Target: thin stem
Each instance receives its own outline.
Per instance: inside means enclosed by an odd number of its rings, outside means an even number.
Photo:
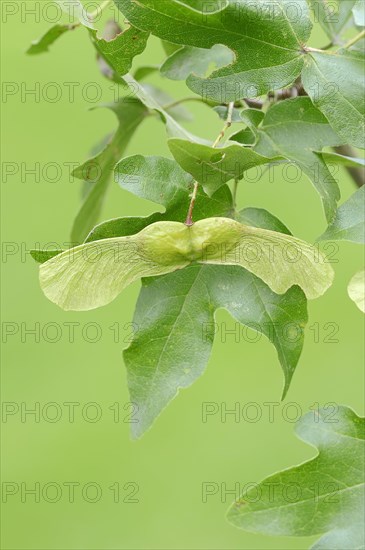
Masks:
[[[186,97],[188,98],[183,98],[179,100],[177,100],[171,103],[167,104],[163,106],[163,109],[166,110],[173,108],[183,103],[192,101],[201,102],[205,103],[203,99],[198,97]]]
[[[336,52],[332,50],[315,48],[313,47],[306,46],[302,48],[302,52],[305,53],[316,52],[328,55],[336,55]]]
[[[347,42],[344,46],[342,46],[343,49],[347,49],[351,47],[353,45],[360,40],[365,37],[365,30],[363,30],[353,38]]]
[[[227,118],[225,124],[223,128],[217,137],[212,146],[214,148],[217,146],[224,136],[226,132],[232,124],[232,117],[234,105],[234,102],[230,102],[228,105],[228,109]],[[193,226],[193,212],[197,196],[199,186],[199,182],[195,181],[188,212],[186,220],[185,225],[189,226]]]
[[[233,205],[234,211],[236,211],[237,203],[237,198],[238,184],[239,180],[236,178],[234,180],[232,196],[233,194]]]
[[[322,53],[322,52],[326,50],[324,50],[312,47],[307,46],[306,45],[303,49],[305,53],[308,52],[318,52]]]
[[[108,6],[111,2],[111,0],[104,0],[96,10],[92,12],[87,14],[87,16],[91,22],[93,20],[101,14]]]

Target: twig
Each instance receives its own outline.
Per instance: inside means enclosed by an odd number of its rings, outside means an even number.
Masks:
[[[193,218],[192,218],[194,206],[196,201],[199,184],[196,180],[194,183],[194,187],[192,195],[187,216],[185,223],[186,226],[192,226],[193,224]]]
[[[244,100],[248,107],[252,108],[261,109],[263,106],[263,101],[246,98]]]
[[[196,97],[186,97],[175,101],[165,105],[162,107],[164,110],[168,110],[173,108],[183,103],[188,102],[193,102],[193,101],[197,102],[201,102],[206,103],[202,98]]]
[[[234,102],[230,102],[228,106],[228,110],[226,122],[223,128],[217,137],[212,146],[214,148],[216,147],[223,138],[225,134],[225,132],[229,129],[232,124],[232,117],[234,105]]]

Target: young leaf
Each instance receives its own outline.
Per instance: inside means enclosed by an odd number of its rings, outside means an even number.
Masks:
[[[348,286],[348,294],[351,299],[357,306],[361,311],[365,313],[365,272],[364,270],[355,274],[352,278]]]
[[[308,6],[306,0],[295,0],[291,2],[293,9],[289,11],[286,0],[263,1],[258,5],[250,0],[229,0],[225,8],[218,12],[212,13],[198,11],[205,6],[199,0],[190,0],[189,6],[177,0],[164,1],[158,0],[114,0],[117,6],[133,25],[171,42],[182,45],[208,49],[217,44],[221,44],[231,49],[235,55],[235,63],[216,70],[207,79],[191,74],[187,81],[188,86],[195,92],[205,97],[224,103],[245,97],[255,97],[271,90],[283,87],[293,82],[300,73],[303,66],[303,54],[302,47],[310,35],[311,25]]]
[[[268,535],[287,536],[305,536],[322,535],[319,541],[312,546],[312,550],[338,550],[346,548],[364,548],[364,531],[363,527],[364,509],[364,418],[360,418],[348,407],[342,406],[337,408],[336,418],[325,408],[318,411],[308,413],[297,422],[296,431],[298,437],[318,449],[318,454],[314,459],[266,478],[263,482],[248,490],[229,510],[228,519],[232,524],[247,531]]]
[[[357,1],[352,9],[355,23],[358,26],[365,26],[365,0],[357,0]]]
[[[345,142],[361,148],[365,148],[365,125],[364,121],[365,109],[365,104],[363,100],[365,89],[364,82],[364,59],[362,55],[355,52],[346,51],[337,53],[332,52],[312,52],[306,56],[302,77],[303,86],[314,103],[324,114],[333,128]]]
[[[327,2],[326,0],[310,0],[313,11],[315,16],[315,20],[319,22],[321,26],[331,39],[336,39],[339,34],[351,17],[352,11],[356,0],[331,0],[331,2]]]
[[[72,242],[79,243],[83,242],[87,235],[97,222],[109,185],[115,164],[120,160],[124,153],[132,136],[139,125],[147,115],[148,111],[142,103],[135,99],[126,98],[122,98],[118,103],[107,105],[117,116],[119,122],[119,126],[114,136],[110,142],[102,152],[79,167],[73,173],[74,176],[84,180],[89,183],[90,189],[74,221],[71,236]]]
[[[229,108],[225,105],[220,105],[213,107],[213,109],[224,122],[226,122],[228,117]],[[242,122],[241,114],[242,108],[242,107],[238,108],[234,107],[231,111],[231,115],[230,115],[232,123],[233,122]]]
[[[263,229],[246,226],[227,218],[206,218],[190,226],[176,222],[164,221],[151,224],[136,235],[90,242],[68,250],[52,258],[40,266],[40,282],[45,296],[65,310],[89,310],[108,304],[128,285],[139,278],[169,273],[193,263],[221,265],[237,265],[243,267],[263,280],[275,293],[282,294],[295,284],[302,288],[309,300],[319,297],[332,285],[333,270],[327,261],[314,247],[294,237]]]
[[[365,186],[363,186],[357,191],[351,197],[338,208],[335,218],[324,234],[321,235],[318,240],[344,240],[365,244]]]
[[[175,138],[168,141],[169,148],[175,159],[185,171],[190,173],[196,180],[203,185],[205,191],[210,195],[216,191],[221,186],[228,181],[234,179],[240,180],[246,171],[256,166],[263,165],[276,159],[270,158],[257,153],[251,148],[236,144],[228,144],[222,147],[216,148],[209,146],[200,144],[185,140]]]
[[[76,28],[75,25],[68,24],[64,25],[58,23],[48,30],[40,39],[33,41],[31,45],[28,49],[26,53],[30,55],[34,55],[47,52],[49,51],[49,47],[60,37],[65,33]]]
[[[137,304],[134,320],[139,328],[130,345],[124,352],[124,359],[128,373],[128,383],[131,401],[138,406],[136,417],[139,421],[131,426],[133,437],[140,437],[152,424],[156,418],[181,389],[188,387],[203,374],[209,359],[215,335],[218,329],[214,321],[214,312],[220,308],[226,308],[237,321],[265,335],[275,345],[285,377],[284,396],[288,388],[302,350],[304,339],[304,327],[307,321],[306,300],[300,288],[294,287],[281,296],[275,294],[260,279],[240,267],[195,265],[158,278],[143,279],[142,289]],[[286,329],[295,333],[289,337],[284,334]]]
[[[191,73],[201,76],[205,76],[208,70],[213,68],[217,69],[233,63],[234,59],[234,54],[230,49],[220,44],[216,44],[212,48],[208,49],[189,47],[183,47],[172,54],[162,65],[160,69],[162,75],[173,80],[186,80]]]
[[[96,49],[112,69],[116,72],[118,76],[123,76],[130,70],[134,57],[142,53],[146,46],[149,35],[149,33],[139,30],[131,26],[110,40],[97,37],[97,30],[89,29],[91,39]]]
[[[268,157],[281,156],[295,162],[311,180],[321,196],[327,220],[331,221],[335,214],[340,194],[337,183],[331,174],[321,156],[316,153],[326,146],[333,146],[341,144],[341,140],[332,129],[321,112],[314,107],[309,98],[301,97],[280,102],[272,106],[267,113],[262,124],[258,129],[259,140],[254,149],[257,153]]]

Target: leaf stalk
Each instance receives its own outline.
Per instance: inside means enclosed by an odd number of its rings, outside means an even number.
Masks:
[[[353,45],[360,40],[365,37],[365,30],[363,30],[353,38],[347,42],[344,46],[342,46],[343,49],[347,49],[351,47]]]
[[[217,146],[223,138],[226,132],[232,124],[232,117],[234,105],[234,102],[230,102],[228,105],[228,109],[226,121],[221,131],[215,140],[212,146],[214,148],[218,147]],[[195,181],[188,212],[187,217],[185,223],[186,226],[192,226],[194,222],[193,221],[193,212],[197,196],[199,186],[199,182]]]

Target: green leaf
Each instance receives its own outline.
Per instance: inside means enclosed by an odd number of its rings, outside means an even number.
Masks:
[[[364,531],[363,527],[364,509],[364,419],[359,417],[348,407],[340,406],[333,417],[332,408],[322,409],[308,413],[297,422],[296,431],[298,437],[318,449],[318,453],[316,457],[295,467],[274,474],[244,493],[240,499],[229,509],[228,520],[235,526],[248,531],[267,535],[288,536],[304,536],[323,535],[311,548],[317,550],[341,550],[345,548],[364,548]]]
[[[107,105],[117,116],[119,123],[118,129],[110,142],[102,152],[79,167],[72,173],[75,177],[86,180],[90,185],[90,189],[75,219],[72,230],[71,237],[72,242],[79,243],[83,242],[86,237],[97,221],[101,211],[109,185],[115,164],[121,159],[129,143],[132,136],[141,122],[144,120],[148,112],[144,105],[136,99],[130,98],[122,98],[118,103]]]
[[[249,145],[254,145],[256,141],[256,137],[255,136],[249,128],[245,129],[231,135],[229,139],[230,139],[230,141],[236,142],[246,146]]]
[[[241,223],[255,227],[266,229],[289,235],[291,235],[290,231],[279,219],[269,212],[267,210],[263,209],[249,207],[242,210],[236,215],[235,219]]]
[[[294,0],[289,10],[287,0],[263,1],[258,5],[250,0],[229,0],[225,9],[215,13],[201,13],[202,2],[191,0],[188,6],[177,0],[166,2],[159,0],[115,0],[116,5],[134,26],[149,32],[165,40],[181,45],[209,49],[219,43],[231,49],[235,55],[235,63],[214,71],[207,79],[191,74],[187,81],[188,86],[195,92],[205,97],[224,103],[245,97],[255,97],[292,83],[300,73],[303,66],[303,52],[302,47],[310,35],[311,25],[308,6],[305,0]]]
[[[357,306],[361,311],[365,313],[365,272],[364,270],[355,274],[352,278],[348,286],[348,294],[351,299]]]
[[[163,64],[160,70],[162,75],[173,80],[186,80],[191,73],[201,76],[206,76],[207,72],[216,69],[220,68],[233,63],[234,59],[234,54],[228,47],[217,44],[208,49],[190,47],[183,47],[172,54]]]
[[[202,299],[206,299],[207,289],[212,287],[211,295],[216,297],[217,307],[226,307],[237,320],[266,335],[276,347],[285,376],[284,394],[288,388],[302,349],[304,340],[304,326],[307,320],[305,295],[298,287],[292,288],[283,296],[276,295],[258,278],[240,267],[226,267],[200,266],[199,271],[199,281],[195,278],[198,268],[191,267],[156,279],[143,279],[141,292],[135,316],[139,331],[125,356],[132,402],[138,402],[139,424],[133,424],[134,435],[139,436],[147,429],[169,400],[175,396],[183,376],[188,384],[204,370],[209,357],[215,330],[214,317],[210,301],[203,303],[199,318],[204,317],[207,324],[192,332],[190,324],[183,321],[189,313],[189,307],[193,308],[192,319]],[[141,197],[166,204],[166,213],[172,220],[179,210],[175,207],[180,201],[182,183],[186,178],[185,207],[178,219],[187,211],[189,178],[172,160],[136,156],[122,161],[117,167],[119,184]],[[232,206],[232,200],[227,186],[223,186],[209,199],[199,193],[194,211],[194,218],[199,219],[208,215],[221,215]],[[153,216],[164,216],[156,214],[148,218],[123,218],[103,223],[90,234],[89,239],[105,238],[126,235],[136,232],[136,223],[152,223]],[[261,219],[268,229],[279,230],[283,226],[276,218],[266,211],[250,208],[243,212],[256,224]],[[161,386],[154,380],[154,395],[144,401],[145,392],[141,391],[154,375],[157,365],[166,364],[166,374],[160,378]],[[184,346],[191,354],[192,373],[185,372],[186,360],[182,351]],[[173,360],[164,347],[167,337],[172,348],[182,350]],[[181,296],[176,297],[176,288],[183,289]],[[156,178],[163,170],[166,180]],[[148,356],[151,368],[147,369],[145,361]],[[161,326],[164,330],[164,337],[155,339],[161,335]],[[127,175],[139,175],[128,180]],[[291,338],[290,330],[296,333]],[[198,303],[194,305],[194,294]],[[164,388],[164,381],[170,385]],[[153,176],[153,186],[149,185]],[[274,225],[269,227],[270,219]],[[155,313],[151,319],[151,310]],[[166,193],[171,184],[172,189]]]
[[[88,16],[88,12],[80,0],[54,0],[66,14],[67,13],[72,20],[76,18],[83,25],[88,28],[94,29],[94,27],[91,21]]]
[[[208,362],[217,327],[214,322],[215,310],[222,307],[228,310],[237,321],[265,335],[275,345],[285,377],[284,396],[288,389],[302,350],[304,339],[304,327],[307,321],[306,300],[302,291],[297,287],[293,287],[283,296],[275,295],[265,283],[245,269],[232,266],[193,266],[155,279],[144,279],[134,318],[139,328],[130,345],[124,352],[131,400],[138,405],[138,423],[132,425],[133,436],[139,437],[147,430],[166,405],[177,395],[179,389],[187,387],[203,373]],[[267,229],[277,230],[280,222],[268,212],[248,208],[250,217],[257,222],[260,216],[268,226],[271,218],[273,225]],[[295,337],[286,336],[285,329],[290,329],[295,333]]]
[[[205,191],[210,195],[226,182],[232,179],[240,180],[246,171],[256,166],[262,165],[272,161],[273,159],[257,153],[251,148],[232,143],[218,148],[213,147],[175,138],[168,141],[169,148],[175,159],[182,167],[185,171],[190,173],[197,181],[203,185]]]
[[[237,265],[243,267],[260,278],[277,294],[283,294],[292,286],[299,285],[310,300],[319,297],[331,286],[333,279],[333,270],[316,248],[294,237],[263,229],[246,226],[227,218],[207,218],[188,226],[178,222],[168,221],[153,223],[135,235],[89,242],[61,253],[40,266],[40,280],[42,289],[48,298],[65,310],[89,310],[108,304],[127,286],[139,278],[170,273],[194,263],[221,265]]]
[[[326,0],[310,0],[311,5],[314,12],[315,20],[319,22],[321,26],[331,39],[336,39],[339,34],[351,17],[352,11],[356,0],[332,0],[329,2]]]
[[[258,130],[259,140],[254,149],[258,153],[267,157],[282,156],[296,163],[299,167],[311,180],[321,197],[328,222],[332,220],[335,214],[340,194],[338,185],[320,155],[315,152],[326,146],[333,146],[341,144],[341,140],[330,127],[326,118],[314,107],[309,98],[301,97],[282,101],[272,106],[267,113],[262,124]]]
[[[365,0],[357,0],[357,1],[352,9],[355,23],[358,26],[365,26]]]
[[[28,49],[26,53],[30,55],[33,55],[48,52],[51,45],[60,37],[65,33],[75,28],[75,25],[67,25],[57,24],[48,30],[40,39],[33,41],[31,45]]]
[[[131,26],[110,40],[103,39],[97,36],[98,31],[91,29],[89,31],[92,42],[98,52],[104,59],[112,69],[114,69],[119,76],[125,75],[131,68],[134,57],[141,54],[145,49],[149,35],[149,33],[141,31]]]
[[[115,168],[115,181],[123,188],[140,197],[165,206],[166,210],[164,215],[167,219],[181,221],[185,219],[190,202],[190,195],[193,190],[193,181],[190,175],[183,171],[175,161],[162,157],[147,157],[136,155],[122,160]],[[232,197],[226,185],[223,190],[213,198],[207,197],[203,191],[199,189],[194,210],[194,218],[197,220],[211,216],[223,215],[232,209]]]
[[[357,243],[365,243],[365,187],[363,186],[338,208],[336,215],[332,223],[327,229],[324,234],[321,235],[318,240],[345,240]]]
[[[165,212],[156,212],[146,217],[124,217],[112,219],[101,223],[94,228],[87,237],[85,242],[136,234],[149,225],[158,221],[180,221],[185,219],[190,202],[190,195],[193,188],[193,182],[191,177],[183,171],[175,161],[161,157],[146,157],[139,155],[135,155],[126,158],[115,167],[115,180],[121,187],[142,198],[164,205],[166,209]],[[197,220],[215,216],[230,217],[233,211],[232,195],[228,187],[224,185],[210,198],[199,188],[194,209],[194,219]],[[44,251],[36,250],[31,252],[32,257],[41,264],[64,251]]]
[[[182,213],[186,215],[187,207],[184,211],[180,205],[179,208],[168,210],[164,213],[155,213],[145,217],[129,217],[117,218],[106,221],[96,226],[89,234],[85,242],[90,242],[102,239],[127,235],[132,235],[140,231],[155,222],[182,219]],[[231,196],[228,187],[225,187],[216,192],[211,199],[206,200],[206,196],[199,194],[196,202],[197,208],[194,212],[195,219],[204,219],[206,214],[224,217],[225,215],[230,214],[231,200]]]
[[[256,109],[250,108],[242,110],[240,115],[243,122],[251,129],[253,133],[257,134],[257,129],[264,119],[265,115],[263,111]]]
[[[312,52],[306,56],[302,77],[303,86],[314,103],[324,114],[333,128],[345,142],[361,148],[365,148],[365,129],[364,116],[365,112],[364,93],[364,57],[356,52],[345,51],[337,53],[329,52]]]
[[[240,143],[244,145],[254,145],[258,138],[258,128],[264,119],[265,115],[263,111],[256,109],[250,108],[246,108],[248,109],[241,110],[239,116],[241,121],[247,126],[244,130],[240,130],[240,131],[230,136],[230,140]]]
[[[285,376],[284,396],[288,388],[302,350],[304,337],[303,329],[307,321],[306,302],[303,292],[295,286],[282,296],[275,295],[259,278],[239,267],[195,265],[158,278],[143,279],[143,286],[138,300],[134,321],[139,328],[130,345],[123,353],[128,375],[128,383],[131,401],[137,405],[137,423],[132,425],[133,437],[139,437],[149,428],[156,418],[181,389],[190,386],[204,371],[209,359],[217,327],[214,322],[215,310],[225,308],[239,322],[266,336],[275,345]],[[293,331],[296,336],[285,337],[285,328]]]
[[[191,177],[179,167],[175,161],[161,157],[146,157],[137,155],[126,158],[117,165],[115,171],[115,181],[123,188],[140,197],[165,206],[165,212],[156,212],[146,217],[126,217],[109,220],[100,224],[93,229],[87,238],[86,242],[107,238],[136,234],[149,225],[158,221],[181,221],[185,219],[190,202],[190,196],[193,189],[193,182]],[[199,188],[194,209],[194,219],[197,220],[215,216],[229,217],[233,209],[232,196],[229,189],[225,184],[210,198]]]

